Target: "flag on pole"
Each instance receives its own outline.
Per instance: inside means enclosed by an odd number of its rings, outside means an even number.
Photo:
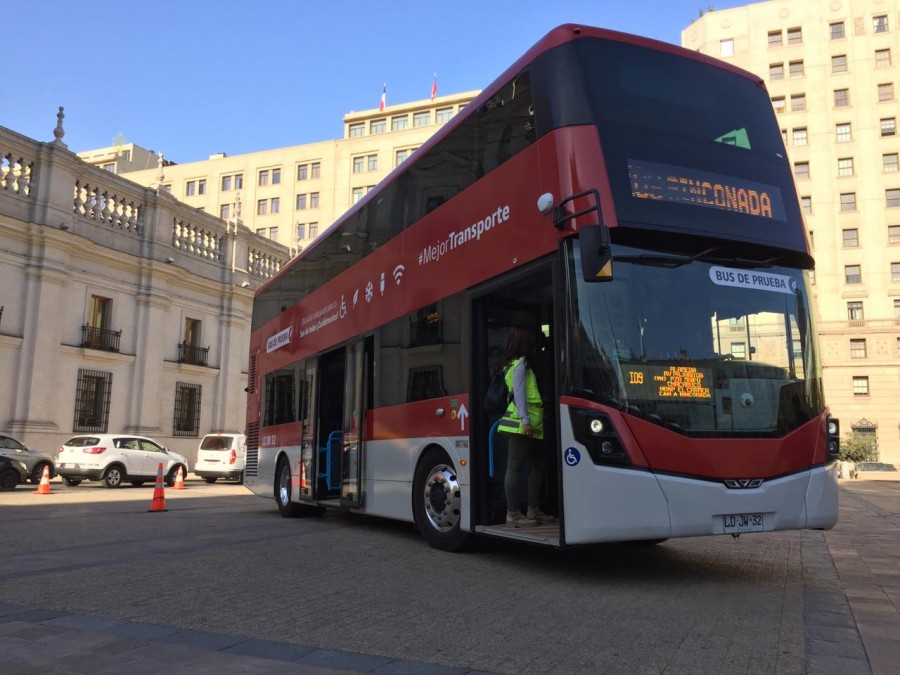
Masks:
[[[379,111],[383,111],[384,108],[386,104],[386,84],[385,82],[383,89],[382,95],[380,100]]]
[[[434,100],[438,91],[436,78],[436,74],[435,72],[431,91],[431,100]]]

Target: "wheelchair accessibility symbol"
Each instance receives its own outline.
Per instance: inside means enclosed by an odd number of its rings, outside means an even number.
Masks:
[[[564,460],[566,465],[574,467],[579,464],[581,458],[579,450],[573,447],[569,447],[571,448],[567,448],[564,454]]]

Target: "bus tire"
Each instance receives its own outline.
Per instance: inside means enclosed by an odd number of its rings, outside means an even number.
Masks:
[[[281,516],[287,518],[294,518],[302,515],[302,510],[300,505],[291,501],[292,496],[291,473],[289,463],[284,459],[280,459],[276,473],[274,489],[276,502]]]
[[[452,552],[462,550],[468,542],[469,534],[461,530],[461,490],[456,471],[445,451],[439,448],[432,448],[425,453],[417,468],[413,483],[413,514],[419,532],[429,545],[439,549]]]

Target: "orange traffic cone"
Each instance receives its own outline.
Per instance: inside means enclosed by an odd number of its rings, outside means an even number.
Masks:
[[[300,485],[300,489],[305,489],[308,487],[306,473],[305,462],[301,461]]]
[[[50,485],[50,481],[49,466],[45,465],[43,469],[43,472],[41,480],[37,489],[33,491],[33,494],[51,494],[52,492]]]
[[[179,465],[175,480],[174,482],[173,489],[185,489],[183,470],[181,466]]]
[[[165,507],[164,487],[163,468],[161,461],[158,465],[158,472],[156,480],[154,492],[152,500],[151,507],[147,512],[164,512],[168,510]]]

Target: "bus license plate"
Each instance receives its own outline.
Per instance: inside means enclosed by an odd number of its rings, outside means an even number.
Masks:
[[[764,531],[764,523],[763,514],[759,513],[748,513],[744,514],[730,514],[722,515],[724,529],[724,533],[736,533]]]

